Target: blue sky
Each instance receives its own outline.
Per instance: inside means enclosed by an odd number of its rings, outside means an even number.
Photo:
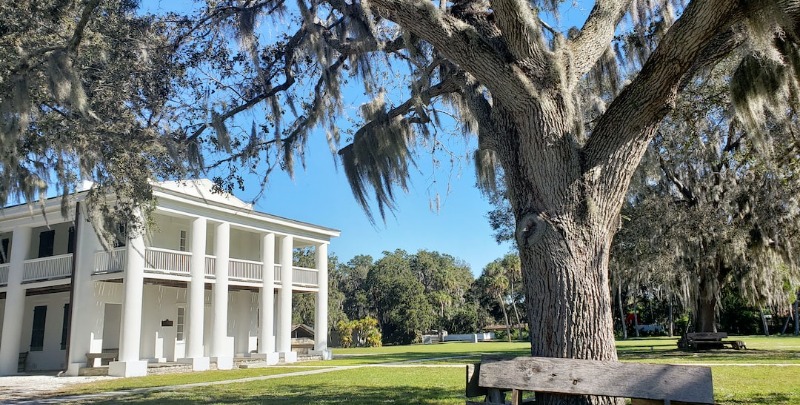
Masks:
[[[271,175],[267,190],[260,200],[256,201],[256,210],[339,229],[342,236],[332,241],[329,251],[345,262],[359,254],[368,254],[378,259],[383,251],[391,251],[399,248],[412,252],[422,249],[434,250],[463,259],[477,276],[485,265],[509,252],[509,244],[497,245],[485,215],[492,207],[475,187],[475,178],[472,162],[463,161],[459,176],[456,172],[448,180],[447,173],[438,172],[436,185],[432,184],[430,168],[425,155],[419,155],[420,170],[415,170],[408,193],[398,193],[396,212],[387,214],[385,224],[376,214],[376,225],[371,224],[364,212],[353,197],[343,171],[334,162],[324,137],[321,133],[309,140],[306,171],[298,166],[292,181],[285,172],[276,172]],[[254,179],[254,186],[236,194],[242,199],[250,199],[257,192],[258,180]],[[430,207],[431,196],[436,195],[432,188],[439,191],[442,203],[438,211]]]
[[[499,245],[495,242],[486,215],[492,207],[475,187],[475,176],[472,162],[468,157],[475,148],[475,141],[454,136],[447,147],[459,157],[452,167],[444,162],[443,167],[434,168],[429,154],[421,151],[416,158],[419,168],[413,169],[409,191],[397,194],[396,211],[388,213],[384,222],[376,213],[376,223],[372,224],[353,196],[342,169],[335,163],[322,130],[310,137],[306,152],[306,169],[297,164],[293,180],[284,172],[274,172],[270,177],[266,192],[254,203],[257,210],[281,216],[339,229],[342,236],[332,241],[329,251],[345,262],[360,254],[368,254],[378,259],[384,251],[391,251],[399,248],[413,253],[421,249],[433,250],[452,255],[468,263],[477,277],[486,264],[510,252],[510,244]],[[563,31],[571,25],[579,25],[589,11],[581,2],[566,2],[561,6],[561,21],[551,21],[552,25]],[[172,10],[185,12],[192,8],[192,1],[142,0],[141,10],[156,13]],[[260,178],[253,176],[248,180],[244,191],[234,193],[244,200],[250,200],[259,193]],[[356,109],[364,100],[354,96],[348,109]],[[439,194],[441,203],[439,209],[431,208],[431,202]],[[241,122],[249,129],[251,117],[243,117]]]

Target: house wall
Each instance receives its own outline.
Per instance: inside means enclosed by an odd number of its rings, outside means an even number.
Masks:
[[[66,351],[61,349],[61,340],[63,323],[64,305],[69,302],[69,292],[39,295],[26,297],[22,329],[20,352],[28,351],[27,370],[31,371],[44,370],[64,370]],[[30,351],[34,310],[35,306],[46,306],[45,329],[42,351]]]
[[[261,261],[261,255],[260,251],[261,247],[261,237],[257,234],[234,229],[232,229],[230,233],[230,257],[232,258],[255,261]]]
[[[187,235],[185,249],[189,252],[191,245],[190,237],[191,225],[190,219],[168,216],[161,214],[153,214],[153,220],[155,225],[148,229],[146,240],[150,246],[158,248],[180,251],[180,235],[181,231],[185,231]]]
[[[257,350],[258,328],[258,294],[247,290],[229,293],[228,337],[229,336],[234,338],[234,354],[241,355]]]
[[[157,285],[145,285],[143,291],[142,332],[140,357],[148,360],[165,359],[169,361],[175,361],[183,356],[180,349],[176,351],[176,347],[185,344],[177,342],[178,307],[187,308],[187,289]],[[185,342],[188,332],[187,323],[185,323],[183,342]],[[162,321],[172,321],[172,326],[162,326]],[[188,309],[186,309],[184,321],[188,318]]]
[[[55,229],[53,253],[54,256],[68,254],[69,228],[74,224],[71,222],[64,222],[48,226],[36,227],[32,231],[30,247],[26,259],[33,259],[38,257],[39,245],[39,233]]]

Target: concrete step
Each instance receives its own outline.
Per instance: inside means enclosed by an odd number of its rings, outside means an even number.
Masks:
[[[108,366],[100,366],[98,367],[83,367],[79,369],[78,374],[80,376],[108,376]]]

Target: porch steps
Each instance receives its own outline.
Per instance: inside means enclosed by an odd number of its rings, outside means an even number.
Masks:
[[[274,365],[270,365],[263,361],[258,360],[256,361],[243,362],[238,365],[238,368],[245,369],[261,368],[270,367],[274,367]],[[317,361],[322,361],[322,356],[316,356],[302,355],[298,357],[298,362]],[[277,365],[288,365],[281,360]],[[290,365],[295,363],[291,363]]]
[[[185,373],[192,372],[191,365],[180,363],[166,362],[168,363],[148,363],[147,375],[156,375],[176,373]],[[236,357],[234,360],[234,368],[246,369],[272,367],[262,360],[245,357]],[[83,367],[79,369],[78,376],[107,376],[109,367],[107,366],[89,367]],[[298,355],[298,362],[317,361],[322,361],[322,356]],[[212,362],[210,365],[210,370],[217,370],[216,363]],[[282,365],[286,365],[282,360],[277,364]]]
[[[99,366],[97,367],[81,367],[78,372],[78,376],[108,376],[109,366]]]

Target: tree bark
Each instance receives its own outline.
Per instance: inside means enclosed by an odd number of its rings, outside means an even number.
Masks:
[[[715,320],[716,319],[718,286],[716,284],[719,272],[717,268],[706,268],[700,270],[700,276],[698,282],[698,289],[696,302],[695,319],[695,332],[717,332]]]

